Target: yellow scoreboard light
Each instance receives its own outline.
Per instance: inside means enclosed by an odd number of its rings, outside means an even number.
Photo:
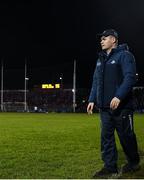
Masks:
[[[42,84],[42,89],[60,89],[60,84],[53,84],[55,85],[49,84]]]
[[[55,84],[55,88],[58,89],[60,88],[60,84]]]

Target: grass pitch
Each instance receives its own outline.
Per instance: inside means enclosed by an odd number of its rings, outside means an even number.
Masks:
[[[100,148],[100,130],[99,115],[95,114],[90,116],[86,114],[55,114],[17,113],[0,113],[0,179],[53,179],[51,178],[66,179],[70,178],[77,179],[84,178],[82,179],[92,178],[93,173],[98,170],[103,166],[103,162],[101,161]],[[137,135],[138,142],[141,158],[141,170],[133,174],[127,174],[121,178],[144,178],[144,119],[142,115],[135,115],[135,131]],[[119,159],[118,163],[119,167],[126,162],[125,158],[118,140],[117,138],[117,146],[119,155]]]

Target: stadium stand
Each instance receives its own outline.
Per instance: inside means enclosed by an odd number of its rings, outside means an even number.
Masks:
[[[72,112],[73,110],[73,105],[72,100],[73,102],[73,96],[72,89],[61,89],[57,90],[31,90],[27,91],[27,111],[30,112]],[[4,90],[4,98],[3,107],[3,111],[24,112],[24,108],[25,104],[24,99],[24,90]],[[77,89],[76,94],[76,112],[86,112],[87,101],[89,93],[89,89]],[[144,87],[135,87],[133,90],[134,103],[134,107],[136,111],[136,112],[143,113],[144,111]],[[96,108],[94,112],[97,112]]]

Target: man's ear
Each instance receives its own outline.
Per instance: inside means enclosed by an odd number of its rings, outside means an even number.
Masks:
[[[111,39],[114,44],[116,42],[116,38],[113,36],[111,36]]]
[[[116,43],[117,40],[116,39],[114,36],[110,36],[111,39],[113,43]]]
[[[113,41],[113,43],[117,43],[117,39],[113,36],[112,35]]]

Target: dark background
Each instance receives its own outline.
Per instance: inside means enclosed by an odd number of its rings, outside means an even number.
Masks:
[[[24,85],[24,67],[25,61],[27,59],[29,83],[29,88],[31,88],[35,85],[43,83],[59,82],[59,77],[63,75],[63,80],[64,86],[72,85],[73,61],[75,58],[77,61],[77,87],[86,88],[91,88],[92,77],[95,66],[98,51],[100,51],[99,44],[96,39],[96,34],[108,28],[113,28],[117,30],[119,34],[119,43],[128,43],[131,52],[135,55],[139,77],[138,86],[143,86],[144,82],[144,70],[143,72],[144,58],[143,36],[144,28],[144,13],[143,9],[144,5],[144,0],[131,1],[129,0],[123,1],[117,0],[71,0],[49,0],[44,3],[43,1],[31,1],[29,0],[28,3],[24,2],[17,2],[11,1],[11,3],[0,3],[0,55],[4,62],[4,89],[23,89]]]

